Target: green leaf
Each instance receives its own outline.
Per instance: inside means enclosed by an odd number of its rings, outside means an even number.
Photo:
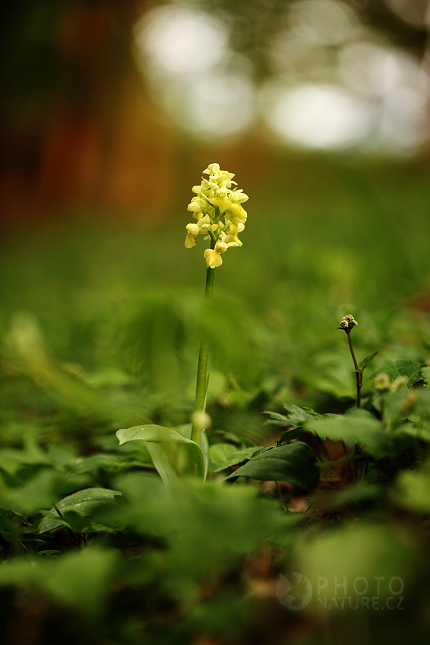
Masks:
[[[298,442],[272,448],[253,457],[244,465],[230,475],[227,479],[239,477],[248,477],[259,480],[286,481],[309,492],[315,489],[319,480],[319,469],[316,462],[316,455],[308,445],[302,442]]]
[[[275,412],[269,411],[265,411],[262,413],[270,415],[270,419],[266,420],[264,425],[278,425],[282,427],[286,427],[292,424],[291,423],[290,419],[285,415]]]
[[[119,491],[101,488],[89,488],[77,492],[66,497],[57,504],[55,508],[51,508],[49,515],[43,518],[38,527],[38,533],[46,533],[57,529],[64,525],[61,518],[56,519],[58,515],[56,508],[63,514],[69,511],[74,511],[83,517],[90,517],[94,510],[107,503],[114,501],[115,496],[123,495]]]
[[[378,371],[372,374],[371,378],[375,378],[380,373],[386,373],[389,377],[391,382],[398,378],[402,377],[407,380],[407,386],[410,387],[420,380],[421,376],[420,377],[421,364],[416,362],[404,360],[384,360]]]
[[[237,448],[233,445],[228,443],[218,443],[210,446],[209,451],[209,458],[211,462],[217,466],[221,465],[231,457],[237,452]]]
[[[102,524],[93,521],[88,517],[84,517],[73,510],[62,512],[61,524],[68,528],[76,534],[107,533],[113,533],[118,532],[118,527],[112,528]],[[45,518],[53,519],[57,523],[60,519],[57,512],[44,511]]]
[[[363,373],[366,368],[371,364],[377,355],[378,355],[379,351],[376,351],[376,352],[370,355],[371,356],[366,356],[362,361],[361,360],[358,366],[358,371],[359,373]]]
[[[285,442],[290,442],[308,432],[303,426],[298,426],[300,427],[295,427],[290,430],[287,430],[282,433],[277,443],[279,445]]]
[[[407,435],[429,443],[430,443],[430,422],[409,422],[401,425],[398,431],[402,433],[403,435]]]
[[[121,445],[130,441],[145,441],[149,450],[149,443],[161,444],[164,452],[168,458],[173,469],[177,475],[196,475],[204,480],[205,468],[203,453],[201,449],[194,441],[183,436],[171,428],[150,424],[149,425],[137,426],[126,429],[121,429],[117,431],[116,435]]]
[[[163,482],[168,486],[175,487],[178,480],[177,476],[168,458],[161,445],[154,442],[148,442],[146,445],[153,463]]]
[[[319,436],[322,440],[329,439],[336,442],[342,440],[348,445],[352,445],[358,443],[367,449],[368,452],[378,459],[382,458],[393,453],[397,444],[401,439],[400,435],[385,430],[383,424],[365,410],[356,410],[343,416],[336,415],[331,418],[327,418],[315,419],[306,423],[306,428]]]
[[[209,444],[207,436],[207,432],[203,431],[200,437],[200,446],[203,456],[205,467],[205,480],[208,472],[209,463],[209,459],[208,455],[209,449]],[[191,439],[192,427],[192,423],[177,426],[173,429],[187,439]]]
[[[235,450],[231,454],[231,455],[218,464],[214,471],[215,473],[220,472],[226,469],[239,464],[245,461],[250,459],[257,450],[256,446]]]
[[[289,413],[288,418],[290,422],[303,423],[307,420],[313,417],[320,415],[309,408],[305,408],[301,407],[291,404],[286,404],[284,401],[283,406]]]

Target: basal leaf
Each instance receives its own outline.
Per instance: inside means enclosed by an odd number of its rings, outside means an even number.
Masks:
[[[153,463],[163,482],[169,486],[175,487],[177,480],[177,476],[166,454],[163,449],[162,445],[154,442],[147,442],[146,445]]]
[[[121,445],[130,441],[146,441],[148,446],[151,443],[160,444],[168,458],[173,469],[178,475],[195,475],[204,479],[205,470],[204,457],[201,448],[193,441],[182,435],[171,428],[150,424],[149,425],[137,426],[126,429],[121,429],[117,431],[116,435]]]

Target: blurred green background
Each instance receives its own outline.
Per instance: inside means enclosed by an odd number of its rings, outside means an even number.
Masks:
[[[98,388],[122,401],[121,413],[102,413],[115,425],[126,412],[127,420],[161,419],[172,424],[186,422],[192,407],[196,354],[201,327],[207,327],[213,342],[210,397],[218,402],[257,398],[259,410],[270,399],[330,406],[331,396],[351,400],[354,389],[343,342],[336,330],[340,317],[351,311],[359,321],[358,352],[382,350],[380,356],[427,360],[430,344],[429,212],[429,128],[428,3],[424,1],[348,2],[339,0],[166,2],[44,1],[8,5],[1,24],[3,53],[0,64],[3,85],[0,184],[3,208],[0,301],[5,376],[24,371],[36,385],[47,380],[55,391],[60,376],[38,376],[38,371],[60,370],[67,378],[54,398],[82,398],[81,390],[69,392],[72,381]],[[202,299],[205,266],[202,247],[184,250],[183,239],[192,185],[199,183],[202,170],[213,161],[232,172],[250,199],[243,247],[229,252],[217,277],[215,311],[203,311]],[[259,434],[259,417],[249,431]]]

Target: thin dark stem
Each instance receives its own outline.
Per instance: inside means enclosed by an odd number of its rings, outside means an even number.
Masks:
[[[325,445],[324,441],[317,435],[316,436],[317,440],[321,448],[321,449],[327,460],[328,461],[330,461],[330,456]]]
[[[275,479],[275,482],[281,502],[285,511],[288,513],[290,513],[289,508],[288,510],[287,502],[284,497],[281,490],[279,483]]]
[[[359,371],[358,365],[352,344],[350,333],[351,332],[347,332],[348,342],[355,369],[356,378],[357,396],[357,408],[361,408],[361,395],[362,379],[362,375]]]
[[[80,542],[78,537],[77,536],[69,527],[65,526],[66,530],[69,534],[75,546],[80,547]],[[64,517],[58,506],[54,504],[54,508],[57,513],[60,517],[62,519],[64,519]]]
[[[350,334],[350,329],[346,332],[347,334],[350,351],[354,365],[355,371],[356,381],[357,403],[357,409],[361,409],[361,396],[362,378],[362,374],[359,370],[358,364],[353,347]],[[357,442],[354,447],[354,456],[355,458],[352,465],[353,481],[357,481],[358,469],[358,457],[360,453],[360,447]]]
[[[363,470],[362,478],[363,480],[366,476],[368,468],[369,460],[369,456],[366,456],[365,462]]]
[[[348,461],[347,464],[348,474],[350,479],[354,479],[353,466],[352,466],[350,461]],[[343,439],[342,438],[341,443],[345,457],[348,455],[348,451],[345,443]]]

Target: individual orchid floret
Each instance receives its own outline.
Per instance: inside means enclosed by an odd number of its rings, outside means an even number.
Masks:
[[[208,268],[216,268],[221,265],[223,261],[221,256],[229,247],[238,246],[240,245],[233,241],[228,241],[228,237],[225,233],[221,232],[219,237],[215,245],[214,249],[205,249],[204,255]]]
[[[350,333],[354,326],[359,324],[355,321],[355,320],[353,316],[350,314],[348,314],[341,319],[340,324],[340,329],[343,329],[346,333]]]
[[[200,233],[199,228],[197,224],[196,224],[191,223],[186,226],[186,228],[188,232],[185,241],[185,246],[186,248],[190,248],[196,245],[196,236]]]
[[[242,241],[238,238],[238,234],[244,230],[245,226],[243,223],[236,224],[232,222],[230,222],[226,231],[225,231],[227,235],[226,242],[229,243],[235,242],[238,246],[242,246]]]
[[[211,248],[206,250],[204,255],[209,268],[216,268],[222,264],[221,255],[229,248],[233,246],[243,246],[238,236],[244,229],[247,218],[247,214],[241,204],[249,199],[242,189],[236,189],[236,184],[233,180],[234,174],[221,170],[219,164],[213,162],[202,172],[209,177],[202,179],[200,186],[194,186],[192,190],[195,194],[187,208],[192,212],[197,223],[188,224],[185,245],[188,249],[195,246],[197,236],[203,234],[211,241]]]

